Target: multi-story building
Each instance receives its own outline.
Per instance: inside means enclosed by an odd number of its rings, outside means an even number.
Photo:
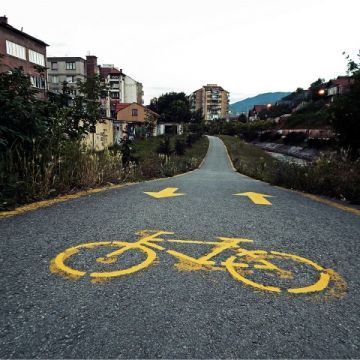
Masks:
[[[228,119],[229,113],[229,92],[225,90],[220,86],[216,84],[209,84],[204,86],[200,89],[193,92],[190,96],[191,109],[194,111],[201,110],[205,121],[212,121],[218,119]]]
[[[78,90],[77,87],[77,82],[79,81],[84,82],[87,76],[86,60],[80,57],[47,57],[48,77],[48,81],[49,91],[57,93],[61,93],[63,88],[63,83],[66,82],[71,90],[71,95],[76,95]]]
[[[134,103],[143,104],[143,88],[142,84],[133,79],[129,76],[123,73],[122,69],[118,69],[112,64],[105,64],[100,67],[100,72],[101,76],[104,80],[108,87],[108,103],[107,107],[110,111],[108,111],[108,116],[115,117],[115,113],[117,104],[124,103]]]
[[[46,68],[43,72],[36,69],[36,65],[45,68],[46,64],[46,48],[48,44],[28,34],[9,25],[7,17],[4,16],[0,18],[0,53],[2,57],[0,61],[0,72],[10,71],[15,68],[22,67],[24,72],[25,73],[30,76],[32,86],[38,90],[38,95],[41,99],[45,97],[47,88],[46,81]]]
[[[104,81],[107,86],[108,91],[108,95],[107,99],[103,99],[104,104],[105,104],[107,118],[108,117],[116,118],[116,108],[117,104],[124,103],[124,76],[121,70],[115,68],[113,64],[106,64],[99,67],[101,77]]]
[[[76,95],[78,92],[77,82],[79,81],[84,82],[87,77],[91,77],[99,74],[99,67],[97,64],[97,57],[89,54],[85,59],[81,57],[47,57],[48,79],[48,86],[50,91],[57,93],[61,93],[63,88],[63,83],[66,82],[71,90],[72,95]]]
[[[142,105],[144,103],[143,96],[144,95],[142,83],[139,82],[133,79],[129,76],[124,74],[125,75],[124,82],[124,102],[127,103],[135,102]]]

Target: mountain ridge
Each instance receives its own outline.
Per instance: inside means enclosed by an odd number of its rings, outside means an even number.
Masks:
[[[229,109],[232,115],[235,115],[247,112],[255,105],[268,104],[273,104],[277,101],[290,94],[292,92],[267,92],[269,93],[264,93],[256,95],[257,96],[247,98],[231,104],[229,105]]]

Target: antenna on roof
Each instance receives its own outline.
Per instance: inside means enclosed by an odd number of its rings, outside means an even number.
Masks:
[[[87,55],[90,56],[90,50],[88,50]]]

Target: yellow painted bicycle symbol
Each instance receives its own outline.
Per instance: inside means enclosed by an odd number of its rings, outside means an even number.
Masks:
[[[166,235],[173,235],[174,232],[150,230],[144,230],[137,233],[140,237],[136,242],[114,241],[106,241],[81,244],[67,249],[55,257],[50,264],[51,271],[72,278],[79,278],[87,276],[96,281],[132,274],[149,267],[157,258],[156,250],[165,251],[176,258],[178,269],[191,271],[200,270],[227,270],[235,280],[259,290],[277,293],[286,292],[294,294],[314,293],[322,291],[328,287],[335,273],[333,270],[327,269],[306,258],[283,252],[245,249],[239,245],[243,243],[252,243],[253,239],[218,237],[216,241],[169,239],[162,238]],[[165,248],[166,244],[175,244],[185,246],[194,245],[211,246],[211,251],[199,257],[193,257],[176,250]],[[86,271],[78,268],[89,266],[94,270],[95,264],[107,267],[116,267],[116,270],[111,270]],[[82,258],[92,253],[90,264],[82,262],[76,266],[72,265],[78,257]],[[231,250],[231,255],[224,260],[216,262],[215,258]],[[126,257],[137,252],[136,262],[127,263]]]

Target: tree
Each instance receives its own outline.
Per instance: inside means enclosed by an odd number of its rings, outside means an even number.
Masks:
[[[243,113],[238,116],[238,121],[240,121],[242,123],[246,123],[247,121],[247,115],[246,117],[245,113]]]
[[[157,113],[161,116],[161,121],[172,122],[189,122],[191,119],[191,115],[190,106],[188,98],[185,93],[182,92],[178,93],[174,92],[170,92],[162,95],[158,98],[153,98],[150,102],[149,109]]]
[[[90,132],[94,132],[94,128],[97,122],[102,118],[103,114],[103,108],[100,99],[106,96],[106,89],[105,84],[101,81],[99,76],[95,75],[96,76],[89,77],[83,82],[79,81],[78,86],[80,94],[75,97],[74,106],[74,112],[75,118],[80,120],[82,123],[82,128],[85,133]]]
[[[30,79],[27,75],[25,75],[22,68],[18,68],[9,73],[1,73],[0,76],[0,146],[3,151],[17,142],[22,142],[27,145],[32,144],[35,138],[44,138],[45,141],[48,125],[49,106],[43,101],[36,99],[37,90],[32,89]]]
[[[200,124],[204,121],[204,117],[202,111],[202,109],[197,109],[199,110],[193,111],[191,113],[191,117],[190,119],[191,123],[196,124]]]
[[[346,56],[348,63],[347,65],[349,74],[352,80],[350,87],[348,92],[337,97],[329,109],[330,120],[333,127],[338,136],[341,146],[349,148],[351,157],[355,158],[359,156],[360,144],[360,62],[358,63]],[[360,61],[360,51],[358,55]]]
[[[165,138],[161,140],[157,149],[156,150],[158,154],[171,155],[172,151],[173,153],[170,141],[170,139],[167,135]]]
[[[325,86],[325,79],[320,78],[311,84],[309,90],[310,90],[311,98],[313,101],[317,101],[323,98],[324,93],[319,92],[322,90],[324,90]]]

